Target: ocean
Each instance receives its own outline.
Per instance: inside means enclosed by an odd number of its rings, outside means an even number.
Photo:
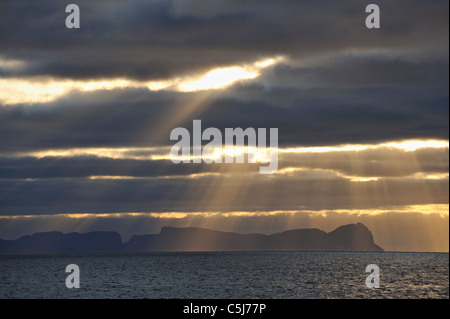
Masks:
[[[49,255],[28,255],[0,256],[0,298],[15,299],[41,298],[46,299],[100,298],[141,299],[150,298],[207,299],[317,299],[426,298],[449,298],[449,253],[345,252],[187,252],[183,253],[140,253]],[[78,264],[80,288],[66,288],[66,277],[71,274],[64,271],[69,264]],[[379,288],[367,288],[366,283],[366,267],[370,263],[379,267]]]

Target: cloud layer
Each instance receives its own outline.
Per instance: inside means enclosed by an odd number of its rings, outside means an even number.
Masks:
[[[186,0],[77,1],[81,11],[81,29],[65,28],[65,4],[54,1],[17,0],[0,3],[0,216],[6,216],[2,222],[15,216],[81,213],[103,214],[135,212],[197,212],[327,210],[339,217],[338,209],[346,209],[357,215],[358,210],[400,209],[403,213],[412,205],[448,207],[449,72],[448,1],[376,1],[381,9],[381,29],[370,30],[365,27],[365,5],[359,1],[239,1],[235,0],[219,1]],[[169,140],[170,130],[180,126],[191,130],[193,119],[201,119],[204,128],[279,128],[279,171],[272,176],[259,176],[258,165],[173,164],[167,154],[173,142]],[[236,230],[250,230],[249,223],[235,220]],[[448,229],[440,229],[440,234],[448,239]],[[410,149],[398,145],[422,145]],[[314,225],[327,225],[325,219]],[[14,223],[19,230],[21,218]],[[281,214],[283,221],[292,220]]]

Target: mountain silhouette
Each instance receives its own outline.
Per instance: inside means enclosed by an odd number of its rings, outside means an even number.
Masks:
[[[72,233],[64,234],[60,232],[53,231],[51,232],[36,233],[32,235],[27,235],[15,240],[0,240],[0,254],[28,254],[51,253],[70,253],[93,252],[111,252],[120,251],[122,246],[120,233],[114,232],[103,232],[99,231],[82,234],[78,233]]]
[[[361,223],[341,226],[331,232],[327,233],[318,229],[295,229],[269,235],[261,234],[244,234],[191,227],[187,228],[163,227],[159,234],[135,235],[127,242],[122,244],[120,234],[116,232],[92,232],[83,234],[77,233],[64,234],[60,232],[47,232],[24,236],[15,240],[0,240],[0,254],[24,254],[57,253],[104,252],[161,252],[166,251],[170,252],[181,251],[383,251],[383,249],[374,243],[371,231]]]

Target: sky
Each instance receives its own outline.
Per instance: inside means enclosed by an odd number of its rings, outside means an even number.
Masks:
[[[41,231],[86,232],[96,230],[117,230],[125,242],[134,234],[158,233],[162,226],[200,227],[245,233],[274,233],[297,228],[318,228],[329,232],[344,224],[362,222],[373,232],[375,242],[388,251],[449,251],[449,2],[423,0],[374,1],[381,9],[381,29],[367,29],[365,7],[372,2],[356,1],[177,0],[75,1],[80,9],[80,29],[66,29],[66,3],[59,1],[0,1],[0,239],[11,239]],[[278,170],[271,175],[258,174],[259,163],[230,164],[172,163],[170,132],[177,127],[192,128],[195,119],[201,120],[203,128],[278,128]]]

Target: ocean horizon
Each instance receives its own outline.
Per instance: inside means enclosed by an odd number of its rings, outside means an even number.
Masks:
[[[99,253],[16,255],[0,255],[0,298],[5,299],[381,299],[436,299],[449,298],[449,253],[411,252],[151,252],[147,253]],[[366,266],[373,264],[379,267],[379,288],[367,288],[366,283]],[[65,271],[70,263],[79,266],[79,288],[67,288],[66,279],[70,274]]]

